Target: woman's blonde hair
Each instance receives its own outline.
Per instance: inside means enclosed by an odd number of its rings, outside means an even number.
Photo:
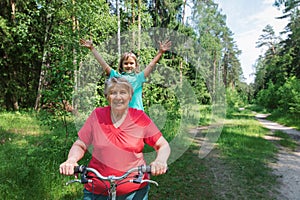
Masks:
[[[117,85],[121,85],[125,86],[125,87],[130,95],[132,96],[133,94],[133,88],[131,84],[130,84],[126,78],[122,77],[114,77],[107,79],[105,83],[104,94],[107,99],[109,93],[113,87],[114,88]]]
[[[121,58],[119,62],[118,69],[117,69],[120,73],[124,72],[123,65],[124,60],[126,60],[130,57],[132,57],[135,61],[136,65],[135,72],[138,73],[139,73],[139,67],[137,58],[135,54],[131,52],[128,52],[124,53],[121,57]]]

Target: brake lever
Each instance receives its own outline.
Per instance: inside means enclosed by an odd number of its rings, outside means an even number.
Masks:
[[[81,180],[83,179],[73,179],[75,180],[71,180],[66,183],[66,185],[68,185],[76,182],[85,184],[86,183],[90,183],[93,181],[88,179]]]
[[[146,182],[151,183],[157,186],[158,186],[158,183],[155,181],[151,180],[147,179],[149,180],[142,180],[141,183],[145,183]]]
[[[77,182],[81,183],[81,180],[79,179],[73,179],[75,180],[71,180],[67,182],[66,183],[67,186],[70,184]]]

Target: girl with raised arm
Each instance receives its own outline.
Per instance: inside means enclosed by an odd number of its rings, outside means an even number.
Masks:
[[[81,39],[80,42],[83,46],[90,49],[97,60],[105,72],[109,77],[109,78],[114,77],[125,77],[129,81],[133,88],[134,92],[131,100],[128,107],[135,108],[140,110],[144,110],[142,99],[142,94],[143,84],[152,71],[156,64],[160,59],[162,57],[163,53],[170,49],[171,45],[171,41],[168,40],[163,42],[159,42],[160,47],[158,53],[146,67],[142,72],[139,72],[139,68],[137,58],[135,54],[131,52],[124,53],[121,57],[119,62],[118,71],[111,68],[105,61],[95,48],[92,42],[88,40]]]

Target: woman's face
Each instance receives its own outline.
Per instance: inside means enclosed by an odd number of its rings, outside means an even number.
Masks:
[[[131,99],[131,95],[128,91],[128,88],[125,86],[120,84],[116,84],[115,86],[111,88],[109,93],[108,96],[108,101],[110,105],[113,109],[122,110],[124,110],[128,108],[129,102]]]
[[[136,66],[136,62],[134,58],[130,56],[125,60],[123,62],[123,71],[126,73],[130,73],[135,72]]]

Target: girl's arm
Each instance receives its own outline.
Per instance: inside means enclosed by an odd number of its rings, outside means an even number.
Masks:
[[[68,159],[60,165],[60,173],[66,175],[73,175],[74,173],[74,167],[78,165],[77,163],[84,155],[87,149],[87,148],[84,142],[79,139],[77,139],[72,146],[70,150],[68,155]]]
[[[151,174],[156,175],[158,175],[166,173],[168,167],[167,166],[167,161],[169,157],[171,150],[169,145],[165,138],[162,135],[157,141],[154,146],[155,151],[156,149],[157,154],[156,159],[150,164],[151,166]]]
[[[80,40],[80,44],[90,49],[94,55],[96,59],[108,76],[109,75],[110,75],[111,68],[105,61],[98,52],[93,45],[92,41],[81,39]]]
[[[172,43],[170,42],[172,41],[167,40],[163,42],[159,42],[160,46],[160,48],[157,54],[152,60],[149,64],[145,69],[144,72],[144,76],[147,77],[149,76],[156,64],[160,59],[164,52],[170,49]]]

